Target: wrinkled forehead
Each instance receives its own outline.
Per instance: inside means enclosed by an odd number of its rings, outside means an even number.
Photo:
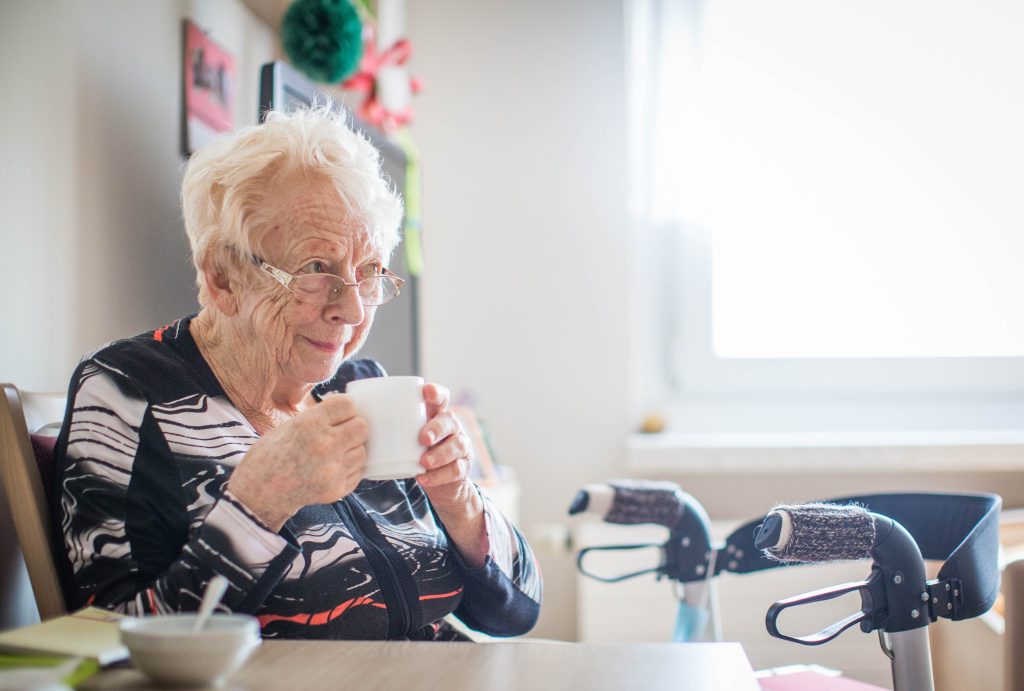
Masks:
[[[351,254],[382,259],[383,252],[380,241],[367,219],[360,214],[341,196],[331,180],[323,177],[303,178],[295,177],[267,190],[261,215],[265,217],[260,238],[254,238],[257,250],[271,254],[294,251],[300,247],[324,251],[334,249],[330,254]]]

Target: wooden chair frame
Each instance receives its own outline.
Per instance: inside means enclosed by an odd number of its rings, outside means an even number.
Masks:
[[[36,397],[59,399],[55,394],[22,394],[14,385],[3,383],[3,396],[0,400],[0,476],[7,496],[14,525],[21,547],[40,618],[44,620],[67,613],[51,545],[53,534],[49,505],[32,446],[23,398]]]

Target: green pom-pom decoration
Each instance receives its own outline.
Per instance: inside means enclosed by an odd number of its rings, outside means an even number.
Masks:
[[[356,69],[363,52],[362,23],[358,13],[350,0],[296,0],[287,10],[282,20],[281,35],[284,51],[293,65],[312,79],[324,83],[336,83],[351,74]]]

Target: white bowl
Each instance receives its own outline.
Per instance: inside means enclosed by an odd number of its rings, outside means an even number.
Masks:
[[[254,616],[235,614],[214,614],[207,621],[202,632],[192,633],[197,614],[174,614],[127,619],[119,624],[121,641],[129,650],[136,666],[155,681],[166,685],[195,686],[218,685],[242,664],[261,641],[259,622]]]

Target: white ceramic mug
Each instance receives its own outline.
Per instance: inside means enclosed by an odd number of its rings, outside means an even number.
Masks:
[[[425,471],[418,462],[425,449],[419,442],[419,435],[426,423],[426,411],[422,391],[424,382],[421,377],[407,376],[390,376],[356,380],[347,384],[346,393],[353,398],[359,415],[365,419],[369,428],[369,436],[366,444],[367,456],[363,478],[371,480],[386,480],[412,477]]]

